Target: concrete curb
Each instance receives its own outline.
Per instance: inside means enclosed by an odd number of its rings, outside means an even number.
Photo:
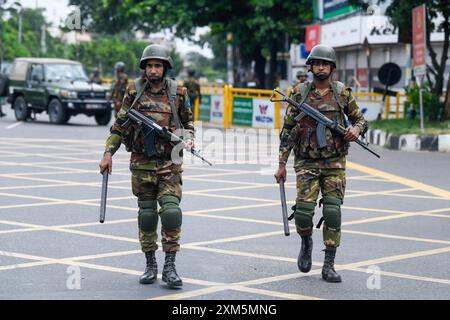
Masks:
[[[366,138],[369,143],[379,145],[392,150],[409,151],[427,151],[450,152],[450,134],[434,135],[428,135],[422,136],[414,134],[395,135],[376,129],[369,129],[366,134]]]

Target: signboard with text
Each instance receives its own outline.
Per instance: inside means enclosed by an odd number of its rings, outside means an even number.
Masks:
[[[211,96],[209,95],[202,95],[202,99],[200,104],[199,105],[199,120],[204,121],[210,121],[211,103]]]
[[[361,17],[357,16],[331,23],[322,25],[321,32],[321,38],[320,43],[328,46],[335,47],[339,47],[351,45],[359,44],[361,40]]]
[[[223,117],[224,105],[223,100],[224,100],[223,96],[211,96],[211,106],[210,108],[211,112],[210,117],[210,121],[216,123],[223,123]]]
[[[305,48],[307,52],[310,52],[311,50],[314,46],[319,44],[320,42],[321,24],[316,24],[318,25],[309,25],[306,27],[305,44]]]
[[[250,126],[256,128],[275,128],[275,106],[273,102],[270,102],[268,98],[254,98],[234,97],[233,100],[233,108],[232,123],[235,125]]]
[[[234,98],[233,99],[233,106],[232,123],[237,125],[252,126],[253,110],[252,98],[242,98],[236,97]]]
[[[265,128],[274,128],[275,114],[275,110],[274,103],[269,101],[269,99],[253,99],[253,120],[252,126],[258,128],[264,127]]]
[[[425,45],[426,33],[426,11],[425,4],[414,8],[412,13],[413,21],[413,60],[414,74],[417,76],[421,76],[425,75],[426,69],[426,49]]]
[[[344,14],[350,13],[358,9],[358,7],[350,5],[349,6],[348,0],[323,0],[323,19],[329,19],[337,17]]]

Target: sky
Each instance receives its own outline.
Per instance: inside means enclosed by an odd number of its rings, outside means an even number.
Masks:
[[[57,30],[57,26],[61,24],[61,22],[65,21],[67,17],[71,12],[71,7],[68,5],[69,1],[67,0],[51,1],[53,0],[19,0],[23,7],[27,7],[31,8],[42,7],[46,9],[45,14],[48,21],[55,26],[49,31],[53,33]],[[182,55],[192,51],[198,52],[204,55],[209,58],[212,58],[213,56],[211,49],[207,47],[202,48],[185,39],[176,38],[175,40],[177,51]],[[196,31],[196,37],[200,36],[199,35],[208,31],[207,27],[203,28],[198,28]]]

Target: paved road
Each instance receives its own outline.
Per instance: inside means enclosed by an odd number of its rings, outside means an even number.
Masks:
[[[71,119],[68,125],[49,125],[46,115],[39,115],[36,122],[16,123],[10,109],[4,108],[9,116],[0,119],[0,292],[0,299],[323,299],[450,299],[450,236],[448,230],[450,214],[450,153],[404,153],[372,147],[382,155],[381,161],[353,145],[349,158],[346,200],[343,207],[343,239],[336,258],[336,266],[344,281],[339,284],[329,284],[321,280],[320,274],[323,257],[320,229],[314,232],[313,270],[307,274],[298,273],[296,262],[300,241],[292,223],[290,237],[283,236],[278,188],[273,179],[274,167],[269,164],[276,158],[278,141],[275,134],[264,135],[240,131],[225,136],[220,130],[203,128],[199,134],[203,137],[202,150],[216,164],[212,168],[186,157],[184,169],[183,220],[182,250],[177,257],[177,268],[185,283],[182,290],[168,290],[161,281],[145,286],[138,284],[138,276],[143,272],[144,260],[137,239],[136,201],[131,193],[127,154],[122,148],[114,158],[113,174],[110,178],[106,224],[98,224],[98,218],[101,177],[98,173],[98,163],[109,128],[97,126],[93,118],[78,116]],[[295,196],[294,172],[291,168],[288,174],[287,193],[289,204],[293,204]],[[162,270],[163,254],[159,251],[156,257]],[[320,211],[316,209],[315,223],[320,218]]]

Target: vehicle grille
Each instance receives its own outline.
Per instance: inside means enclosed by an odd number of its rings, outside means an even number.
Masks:
[[[91,99],[100,98],[105,99],[106,95],[105,96],[105,92],[88,91],[84,91],[82,92],[78,92],[78,98],[83,99]]]

